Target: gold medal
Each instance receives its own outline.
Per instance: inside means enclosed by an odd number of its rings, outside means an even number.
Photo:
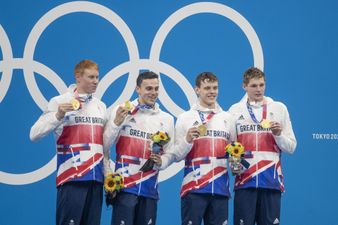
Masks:
[[[75,99],[72,99],[70,103],[71,103],[74,110],[78,110],[79,109],[81,105],[79,101],[80,100],[78,100],[74,98]]]
[[[206,126],[202,124],[203,125],[200,125],[197,127],[199,132],[200,136],[205,136],[207,133],[207,127]]]
[[[261,123],[261,126],[266,129],[271,127],[270,122],[268,119],[263,119]]]
[[[124,105],[127,109],[130,113],[134,108],[135,108],[133,104],[132,105],[131,101],[127,100],[124,104]]]

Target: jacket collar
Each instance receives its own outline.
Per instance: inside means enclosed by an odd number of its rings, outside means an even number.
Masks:
[[[138,99],[139,98],[132,100],[132,103],[134,106],[139,108],[138,110],[142,111],[143,113],[154,114],[159,113],[160,111],[160,109],[158,103],[155,103],[154,107],[152,108],[148,107],[150,106],[144,105],[140,105]]]
[[[191,108],[191,109],[196,110],[203,112],[209,113],[211,112],[218,113],[222,111],[223,111],[223,110],[217,102],[216,103],[216,107],[213,109],[206,108],[202,106],[201,106],[199,102],[196,102]]]

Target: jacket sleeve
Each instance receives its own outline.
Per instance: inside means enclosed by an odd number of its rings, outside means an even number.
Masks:
[[[282,115],[281,121],[282,131],[280,135],[278,136],[274,135],[274,138],[279,148],[283,151],[287,153],[292,154],[295,150],[297,143],[292,127],[292,126],[289,114],[287,109],[285,105],[282,105],[283,112]]]
[[[235,117],[231,114],[229,112],[229,116],[228,123],[229,123],[228,128],[229,126],[228,130],[229,128],[230,137],[229,141],[231,142],[233,141],[237,141],[236,123]]]
[[[31,128],[30,133],[30,138],[32,141],[36,141],[42,138],[47,135],[57,127],[62,124],[64,120],[63,119],[59,121],[56,117],[56,113],[58,109],[58,104],[55,98],[52,98],[50,102],[48,104],[47,109],[40,117]]]
[[[110,159],[110,151],[108,151],[104,149],[103,150],[103,169],[104,177],[105,177],[112,172],[111,168]],[[105,105],[103,103],[104,107],[105,116],[104,123],[104,131],[106,127],[108,122],[108,112]]]
[[[236,127],[237,120],[239,116],[238,109],[235,108],[239,107],[235,104],[230,107],[228,111],[231,117],[230,119],[231,123],[231,126],[229,127],[230,131],[230,141],[237,141],[237,134],[238,136],[237,129],[237,125]]]
[[[113,172],[111,168],[110,161],[110,149],[113,144],[117,141],[119,136],[119,132],[122,126],[117,126],[114,122],[115,117],[116,115],[117,107],[112,110],[107,110],[107,121],[105,125],[103,136],[103,142],[104,162],[104,175],[107,176],[108,174]]]
[[[112,109],[114,110],[108,110],[108,116],[106,124],[104,129],[103,140],[104,149],[108,149],[114,144],[115,144],[118,139],[119,135],[119,132],[123,124],[123,123],[119,126],[117,126],[114,122],[114,121],[116,114],[117,108]]]
[[[174,145],[172,145],[170,149],[161,156],[162,164],[160,168],[162,170],[166,169],[169,166],[174,162],[178,162],[185,158],[185,157],[189,152],[191,150],[192,144],[188,143],[186,140],[187,129],[184,125],[184,120],[179,116],[176,123],[175,132],[175,140]]]
[[[165,145],[163,147],[164,153],[168,152],[173,148],[175,140],[174,127],[174,121],[173,117],[170,117],[168,123],[168,129],[167,131],[169,136],[171,140]]]

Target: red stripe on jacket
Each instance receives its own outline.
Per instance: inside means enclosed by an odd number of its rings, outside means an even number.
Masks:
[[[150,156],[151,151],[150,150],[150,140],[146,140],[138,138],[126,136],[121,136],[118,141],[116,145],[116,153],[120,155],[124,155],[131,156],[139,158],[143,158],[148,159]],[[145,145],[146,143],[146,148],[144,147]]]
[[[247,133],[243,134],[239,134],[238,137],[238,141],[244,146],[245,150],[249,151],[253,151],[257,150],[260,151],[275,152],[279,153],[280,151],[276,143],[272,134],[270,133],[258,133],[257,140],[256,137],[256,133]],[[258,146],[256,146],[257,141],[259,142]]]
[[[218,138],[214,138],[214,139],[206,137],[207,138],[201,138],[194,140],[192,149],[189,153],[186,158],[187,160],[191,160],[195,158],[204,157],[223,157],[225,154],[225,147],[227,144],[226,140]]]
[[[101,146],[103,143],[103,127],[102,125],[82,124],[80,125],[73,125],[65,126],[63,127],[63,131],[57,141],[57,144],[61,145],[63,144],[67,145],[71,144],[86,143],[100,144]]]

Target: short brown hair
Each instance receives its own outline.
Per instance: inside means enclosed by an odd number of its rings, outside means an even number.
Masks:
[[[87,69],[96,69],[98,71],[99,69],[97,63],[93,62],[94,61],[88,60],[86,60],[88,59],[80,61],[77,65],[76,65],[74,69],[74,73],[75,75],[78,74],[83,74],[84,70]]]
[[[264,72],[259,69],[255,67],[250,67],[249,69],[244,72],[243,77],[243,82],[246,86],[249,83],[251,79],[255,78],[259,79],[260,78],[264,78],[264,82],[265,80],[265,76]]]
[[[147,72],[143,72],[139,74],[136,81],[136,85],[139,87],[141,87],[142,81],[146,79],[159,79],[159,78],[158,74],[155,73],[151,71],[145,71]]]
[[[195,81],[195,85],[198,87],[200,87],[201,83],[204,82],[217,82],[218,80],[218,78],[213,73],[209,72],[204,72],[200,73],[196,78]]]

